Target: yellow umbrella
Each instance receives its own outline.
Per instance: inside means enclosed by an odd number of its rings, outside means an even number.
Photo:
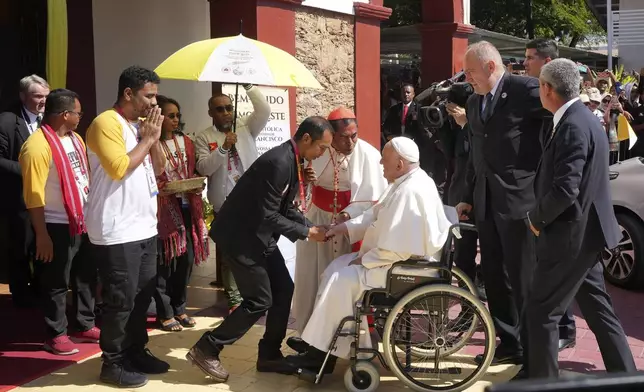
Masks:
[[[237,36],[205,40],[193,43],[179,50],[173,54],[157,67],[155,71],[161,78],[228,83],[252,84],[257,85],[288,87],[305,87],[322,89],[322,87],[309,70],[301,63],[287,52],[262,42],[246,38],[241,34]]]

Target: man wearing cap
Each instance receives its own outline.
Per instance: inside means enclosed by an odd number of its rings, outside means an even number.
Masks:
[[[444,212],[443,205],[434,181],[419,167],[419,150],[414,141],[405,137],[395,137],[385,145],[381,162],[389,185],[377,203],[362,214],[340,224],[335,225],[325,234],[332,239],[347,235],[352,243],[362,239],[361,251],[343,255],[336,258],[324,272],[313,312],[302,334],[302,339],[310,345],[305,354],[286,357],[294,366],[318,372],[341,319],[353,315],[355,304],[367,289],[385,287],[387,273],[392,264],[416,256],[437,260],[439,252],[446,240],[450,224]],[[337,357],[348,358],[350,351],[350,338],[340,336],[324,371],[332,371]],[[369,333],[361,334],[361,347],[370,347]]]
[[[311,204],[305,217],[317,225],[326,225],[343,222],[360,215],[375,203],[386,187],[387,183],[379,166],[381,156],[378,150],[366,142],[358,138],[358,126],[354,112],[342,106],[331,112],[328,118],[334,130],[332,146],[318,159],[312,162],[312,168],[318,177],[310,188],[311,192]],[[359,250],[360,242],[350,243],[348,236],[338,236],[331,241],[322,243],[298,241],[297,246],[297,263],[295,273],[295,283],[294,307],[297,331],[302,332],[312,312],[319,281],[321,274],[336,257]],[[290,347],[298,351],[301,346],[301,339],[293,337],[286,342]]]

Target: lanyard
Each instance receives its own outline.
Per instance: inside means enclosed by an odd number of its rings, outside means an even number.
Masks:
[[[235,166],[235,167],[239,172],[239,158],[240,160],[238,153],[236,149],[233,151],[231,147],[231,150],[227,153],[228,157],[228,164],[227,162],[228,168],[229,173],[232,169],[231,160]]]
[[[134,136],[138,143],[140,139],[138,132],[135,128],[126,117],[122,110],[117,106],[115,104],[114,109],[125,121],[127,123],[130,130]]]
[[[119,107],[115,105],[114,109],[124,120],[127,124],[130,130],[134,136],[137,143],[140,141],[140,137],[137,130],[135,128],[130,122]],[[143,161],[143,165],[146,170],[148,170],[148,165],[147,160],[149,156],[149,153]]]
[[[303,182],[303,171],[302,167],[300,163],[300,157],[298,148],[296,144],[292,138],[291,143],[294,149],[297,168],[298,178],[299,189],[301,204],[302,213],[306,213],[308,209],[306,205],[306,199]]]

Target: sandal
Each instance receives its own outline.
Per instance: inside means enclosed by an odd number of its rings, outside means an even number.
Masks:
[[[169,320],[159,321],[159,322],[161,326],[161,330],[171,332],[178,332],[183,330],[182,326],[177,320],[173,319],[167,319]]]
[[[186,328],[192,328],[196,326],[196,321],[191,317],[185,314],[181,314],[183,315],[176,316],[175,318],[181,325],[182,326]]]

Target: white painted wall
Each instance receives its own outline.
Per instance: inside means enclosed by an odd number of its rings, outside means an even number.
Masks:
[[[210,38],[210,15],[208,0],[184,0],[180,2],[173,0],[93,0],[95,64],[97,101],[97,109],[99,113],[113,105],[116,99],[119,75],[127,66],[138,65],[152,69],[156,68],[163,60],[180,48],[190,43]],[[163,80],[160,86],[160,93],[176,99],[182,107],[183,118],[187,131],[201,130],[213,124],[207,114],[207,101],[211,94],[211,84],[206,82]]]
[[[354,15],[354,7],[353,3],[356,2],[369,3],[369,0],[305,0],[301,5],[333,11],[346,14]]]
[[[620,0],[619,12],[626,14],[631,12],[635,12],[627,16],[619,16],[624,25],[619,27],[618,35],[622,34],[630,36],[629,40],[617,38],[619,49],[619,64],[623,64],[626,70],[631,71],[633,70],[639,72],[644,66],[644,48],[641,29],[641,22],[644,18],[644,0]],[[614,56],[616,51],[613,51]]]

